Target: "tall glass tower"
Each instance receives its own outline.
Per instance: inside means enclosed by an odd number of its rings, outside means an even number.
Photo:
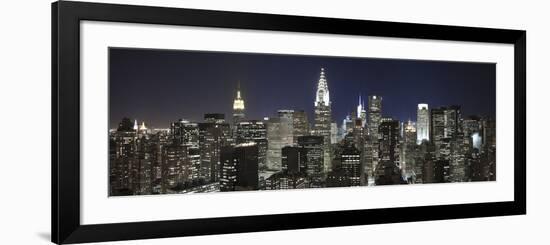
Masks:
[[[429,142],[430,136],[429,132],[430,130],[430,114],[428,106],[428,104],[418,104],[417,115],[417,144],[421,144],[423,140],[428,140]]]

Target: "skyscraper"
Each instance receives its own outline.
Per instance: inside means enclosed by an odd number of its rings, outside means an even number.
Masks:
[[[291,173],[303,172],[306,168],[306,153],[305,149],[300,147],[294,146],[286,146],[282,148],[281,158],[282,160],[282,171],[285,171]]]
[[[267,125],[267,141],[268,145],[267,152],[267,169],[274,170],[281,171],[281,150],[284,146],[288,146],[293,145],[294,141],[294,131],[293,127],[294,121],[294,110],[278,110],[277,117],[269,118],[266,123]]]
[[[302,136],[306,136],[309,135],[309,124],[306,112],[303,110],[294,110],[293,117],[293,143],[297,145],[298,137]]]
[[[415,122],[409,121],[403,125],[403,135],[401,147],[401,163],[403,171],[406,177],[412,181],[414,177],[415,169],[415,162],[417,147],[417,130]]]
[[[237,91],[237,93],[233,103],[233,126],[236,126],[239,122],[244,121],[245,115],[245,104],[244,100],[241,96],[240,82],[238,82]]]
[[[280,120],[281,126],[280,131],[282,147],[292,145],[294,142],[294,131],[295,133],[294,126],[294,117],[298,114],[293,110],[278,110],[277,113]],[[299,126],[301,125],[296,125]]]
[[[314,104],[314,111],[315,117],[313,131],[314,136],[322,136],[324,145],[323,149],[324,153],[324,162],[323,171],[328,171],[331,167],[331,151],[330,147],[332,142],[331,141],[331,125],[332,121],[331,114],[331,107],[330,94],[327,80],[325,76],[324,68],[321,68],[320,77],[317,84],[316,98]]]
[[[417,131],[416,129],[417,137],[417,144],[419,145],[424,140],[429,140],[430,138],[430,115],[429,111],[428,104],[418,104],[417,113]]]
[[[298,145],[305,150],[306,158],[306,172],[308,176],[311,180],[311,187],[321,187],[324,177],[324,168],[323,170],[324,158],[323,149],[325,144],[323,143],[324,137],[320,136],[303,136],[298,138]]]
[[[358,186],[362,185],[363,168],[361,162],[361,154],[359,150],[353,145],[347,145],[343,150],[340,156],[341,160],[341,168],[345,171],[346,175],[349,180],[349,186]]]
[[[231,138],[230,124],[224,123],[223,114],[205,114],[205,123],[199,123],[199,144],[201,159],[201,177],[215,183],[219,180],[220,172],[220,152],[222,147],[225,146],[230,145],[230,136]]]
[[[368,136],[366,141],[365,152],[365,163],[367,166],[367,171],[371,180],[369,182],[373,183],[374,182],[373,178],[375,173],[375,170],[378,165],[379,159],[379,128],[381,119],[382,109],[382,96],[372,95],[368,97],[368,113],[367,122]]]
[[[367,120],[367,114],[364,102],[362,99],[361,95],[359,95],[359,102],[357,108],[357,118],[360,119],[361,119],[362,125],[364,127],[365,127]]]
[[[237,124],[235,132],[235,136],[236,144],[239,144],[253,142],[257,144],[258,150],[258,159],[260,167],[265,167],[266,164],[268,143],[267,140],[267,131],[265,123],[261,121],[257,120],[252,120],[248,121],[243,121]]]
[[[187,120],[181,119],[180,120],[171,124],[170,131],[170,136],[174,143],[180,145],[188,147],[199,147],[199,133],[198,124]]]
[[[461,114],[459,106],[449,106],[447,107],[433,108],[431,111],[431,123],[430,121],[431,129],[431,140],[435,145],[436,157],[440,157],[442,152],[440,149],[443,143],[443,138],[449,138],[450,140],[454,140],[462,130],[461,127]]]
[[[372,136],[376,139],[377,137],[378,139],[378,132],[380,123],[382,116],[381,117],[382,111],[382,97],[380,96],[373,95],[368,97],[368,134]]]
[[[221,153],[221,160],[222,168],[220,180],[220,191],[226,191],[253,190],[257,190],[259,182],[258,165],[258,149],[257,144],[253,142],[237,144],[235,147],[229,146],[223,147]]]
[[[384,118],[381,122],[379,128],[379,135],[380,133],[379,142],[379,159],[391,162],[400,167],[399,148],[399,121],[388,118]]]

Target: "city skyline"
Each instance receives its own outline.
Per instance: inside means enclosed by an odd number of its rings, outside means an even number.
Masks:
[[[243,95],[247,100],[247,115],[250,120],[274,116],[279,109],[304,110],[313,119],[313,100],[315,95],[310,92],[315,89],[319,69],[323,67],[330,73],[327,78],[331,91],[333,114],[332,120],[340,125],[345,116],[356,109],[358,96],[378,95],[385,98],[383,116],[391,116],[401,121],[416,120],[416,104],[426,103],[433,107],[460,104],[465,115],[484,115],[494,117],[496,103],[495,90],[495,64],[362,58],[283,55],[192,51],[111,48],[109,53],[110,77],[110,91],[109,128],[115,128],[122,117],[131,117],[146,122],[149,127],[168,128],[171,121],[179,118],[198,122],[202,120],[204,113],[221,113],[231,116],[233,97],[239,83]],[[201,107],[189,107],[183,105],[201,102]]]
[[[483,64],[467,64],[478,68],[478,72],[469,71],[469,76],[455,72],[466,69],[466,63],[437,63],[418,61],[408,64],[436,64],[446,72],[444,77],[458,79],[463,82],[440,89],[441,79],[431,84],[415,84],[417,90],[408,90],[395,84],[378,83],[387,86],[385,93],[379,93],[353,96],[344,89],[346,83],[331,83],[331,75],[324,66],[319,67],[315,86],[305,86],[303,91],[296,82],[275,82],[276,88],[270,87],[264,83],[255,84],[258,91],[243,94],[243,85],[239,79],[235,90],[223,88],[229,83],[208,84],[207,74],[223,74],[232,67],[215,67],[216,61],[237,55],[231,62],[237,62],[243,55],[249,63],[262,62],[276,56],[278,62],[268,64],[292,64],[289,59],[296,59],[307,64],[322,60],[328,63],[334,58],[191,52],[193,57],[211,56],[206,64],[193,60],[204,69],[164,67],[158,69],[183,71],[177,79],[191,80],[185,72],[202,74],[191,83],[199,87],[181,89],[183,83],[171,80],[171,87],[149,82],[146,87],[136,83],[122,87],[115,78],[110,82],[115,91],[110,94],[110,107],[116,107],[121,98],[136,100],[132,107],[145,114],[157,112],[161,115],[184,111],[183,116],[168,118],[169,127],[160,128],[137,119],[132,110],[123,112],[131,117],[121,116],[115,128],[109,129],[109,196],[157,194],[317,188],[463,182],[496,180],[496,122],[494,116],[495,107],[482,114],[483,107],[494,104],[486,101],[490,94],[473,96],[480,91],[489,90],[494,81],[477,73],[494,73],[494,66]],[[419,94],[430,92],[432,100],[451,97],[457,103],[429,105],[429,100],[419,100]],[[109,70],[126,77],[126,82],[137,74],[114,65]],[[396,60],[367,60],[384,64],[395,74],[402,72],[395,67]],[[387,105],[393,103],[392,91],[400,91],[397,101],[402,110],[388,109]],[[350,99],[356,97],[356,101],[343,110],[338,99]],[[348,62],[364,65],[365,60],[338,58],[335,62]],[[463,105],[477,107],[475,115],[464,114]],[[440,70],[423,71],[420,66],[413,66],[415,72],[440,73]],[[110,56],[113,64],[121,60],[111,48]],[[295,106],[307,98],[313,106]],[[477,82],[475,87],[468,87],[467,77]],[[408,115],[406,121],[395,115],[405,111]],[[281,72],[282,65],[265,69]],[[138,55],[144,50],[124,50]],[[225,94],[232,95],[232,100],[223,101]],[[156,70],[148,67],[133,67],[141,70]],[[189,102],[179,103],[177,98],[186,98]],[[117,94],[117,88],[124,88],[125,93]],[[161,81],[162,74],[151,72]],[[464,93],[452,89],[457,86],[461,87]],[[251,64],[248,70],[261,69]],[[217,109],[231,107],[231,112]],[[303,73],[295,70],[294,75],[298,76]],[[413,115],[409,114],[409,108],[414,108]],[[267,93],[264,88],[275,89]],[[403,102],[412,98],[415,102]],[[215,96],[220,91],[224,96]],[[291,97],[296,93],[303,96]],[[272,113],[265,113],[267,107]],[[140,91],[146,93],[138,97]]]

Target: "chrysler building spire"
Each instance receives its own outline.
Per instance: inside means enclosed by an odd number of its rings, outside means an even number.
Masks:
[[[321,103],[326,106],[330,106],[330,99],[328,85],[325,75],[324,68],[321,68],[320,77],[318,81],[316,97],[315,106],[317,106]]]

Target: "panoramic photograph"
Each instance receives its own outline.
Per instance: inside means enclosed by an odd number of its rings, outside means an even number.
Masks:
[[[404,185],[496,181],[496,64],[489,63],[274,54],[125,48],[111,47],[109,51],[109,119],[108,123],[109,159],[109,183],[108,196],[119,196],[298,189],[344,187],[373,188],[384,185]]]

